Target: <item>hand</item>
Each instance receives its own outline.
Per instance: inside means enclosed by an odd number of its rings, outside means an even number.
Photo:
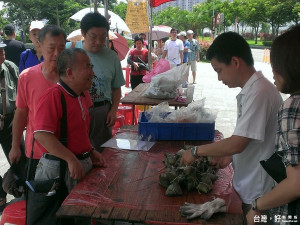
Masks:
[[[105,161],[101,153],[100,153],[95,150],[93,150],[91,154],[91,158],[93,165],[93,166],[98,167],[105,167],[107,166]]]
[[[185,151],[184,151],[181,157],[180,163],[183,165],[190,165],[197,159],[192,155],[191,150],[187,150]]]
[[[203,203],[205,204],[199,204],[187,203],[186,201],[185,205],[180,207],[180,211],[182,216],[187,216],[187,219],[193,219],[197,217],[201,216],[201,218],[208,220],[214,213],[219,212],[226,212],[226,207],[225,202],[223,199],[217,198],[213,200],[214,201]]]
[[[197,57],[197,62],[200,62],[200,57]]]
[[[20,148],[11,148],[10,152],[9,153],[9,160],[12,165],[14,161],[19,162],[19,161],[21,157],[21,152]]]
[[[106,123],[108,127],[114,126],[116,119],[116,112],[111,110],[110,112],[109,110],[109,112],[106,119]]]
[[[78,180],[82,179],[85,175],[84,169],[83,168],[81,164],[78,159],[77,159],[74,154],[74,158],[66,163],[68,163],[69,173],[70,171],[70,177],[76,180]]]
[[[137,62],[133,62],[133,64],[134,70],[138,70],[139,66]]]
[[[259,212],[255,211],[251,209],[250,210],[247,214],[246,217],[247,221],[247,225],[255,225],[254,218],[255,216],[259,216],[262,214]]]
[[[232,161],[232,156],[226,156],[224,157],[212,157],[214,158],[210,161],[210,165],[215,167],[217,169],[222,169],[228,166]]]

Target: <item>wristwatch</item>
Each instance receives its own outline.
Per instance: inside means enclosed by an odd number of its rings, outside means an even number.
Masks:
[[[257,207],[257,200],[258,198],[252,201],[252,210],[256,211],[260,211],[259,210]]]
[[[191,150],[192,155],[197,159],[200,157],[197,155],[197,146],[193,146]]]

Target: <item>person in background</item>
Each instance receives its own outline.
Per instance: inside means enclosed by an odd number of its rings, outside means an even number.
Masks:
[[[285,100],[279,110],[278,117],[278,127],[275,144],[275,152],[281,155],[281,159],[278,163],[282,164],[283,172],[286,172],[286,178],[280,182],[269,192],[263,195],[257,196],[253,202],[252,208],[247,215],[248,225],[255,224],[255,218],[259,217],[264,210],[270,210],[272,221],[276,224],[299,224],[299,213],[300,207],[299,203],[300,193],[300,151],[299,147],[300,141],[300,53],[300,24],[292,27],[286,32],[278,37],[274,40],[271,47],[270,58],[272,68],[276,87],[281,93],[290,94],[289,98]],[[297,213],[293,215],[293,210],[298,210],[298,217]],[[291,204],[294,200],[298,200],[298,205],[295,203]],[[273,167],[279,167],[280,165],[273,164]],[[288,220],[294,221],[291,223]]]
[[[25,147],[25,153],[27,158],[29,159],[31,154],[34,126],[34,115],[37,103],[41,95],[49,88],[55,85],[59,79],[56,62],[59,53],[65,49],[66,35],[64,31],[54,25],[47,25],[40,30],[39,37],[39,42],[42,54],[44,58],[44,62],[24,70],[20,75],[18,82],[18,88],[16,100],[16,107],[13,123],[13,130],[12,147],[9,153],[9,158],[11,163],[19,161],[21,156],[20,145],[20,140],[26,126]],[[39,159],[41,158],[42,154],[36,150],[36,144],[33,150],[33,165],[32,170],[34,171]]]
[[[34,127],[34,136],[36,140],[35,146],[37,145],[36,151],[39,151],[43,155],[37,168],[34,180],[43,180],[54,179],[60,176],[59,164],[57,163],[58,158],[63,160],[67,163],[67,167],[64,180],[69,192],[73,189],[76,184],[91,170],[93,166],[100,167],[105,166],[105,160],[99,152],[95,151],[89,140],[89,124],[90,120],[88,107],[85,103],[90,96],[85,94],[91,86],[94,74],[92,65],[89,58],[83,49],[75,48],[63,50],[57,60],[57,67],[60,78],[59,82],[51,88],[48,89],[41,97],[37,105],[36,109]],[[62,94],[66,102],[67,133],[68,139],[66,147],[59,140],[61,132],[60,127],[60,123],[63,113],[61,99]],[[80,225],[87,224],[91,224],[91,219],[87,218],[74,223]]]
[[[230,88],[234,88],[238,87],[242,88],[241,92],[237,95],[237,117],[236,126],[233,135],[230,137],[214,143],[194,147],[190,150],[184,152],[181,159],[181,163],[189,165],[200,157],[205,156],[210,156],[214,157],[212,164],[219,168],[223,168],[227,166],[232,162],[234,171],[233,182],[233,187],[240,196],[242,203],[242,208],[244,217],[252,207],[251,202],[266,193],[272,189],[274,183],[271,178],[260,165],[260,161],[271,156],[274,148],[274,143],[277,126],[277,113],[279,108],[282,103],[282,99],[279,93],[274,86],[268,79],[264,77],[261,71],[256,71],[253,58],[250,47],[244,38],[238,34],[233,32],[226,32],[217,37],[207,51],[207,59],[211,61],[211,65],[218,75],[218,79]]]
[[[127,62],[131,67],[130,81],[132,90],[136,87],[141,83],[144,83],[142,79],[145,74],[146,76],[146,70],[141,63],[138,58],[140,58],[146,65],[148,62],[148,49],[144,48],[143,49],[144,45],[143,38],[140,35],[136,36],[134,40],[135,48],[131,50],[130,51],[128,55]]]
[[[117,112],[121,96],[121,86],[125,84],[125,82],[120,62],[118,55],[106,46],[106,39],[109,29],[109,25],[105,17],[96,11],[85,15],[82,19],[80,25],[81,31],[85,41],[79,41],[75,43],[75,47],[84,49],[90,58],[93,65],[94,77],[92,87],[90,90],[90,94],[93,102],[93,107],[90,108],[90,114],[91,118],[90,127],[90,135],[91,143],[97,151],[101,152],[104,149],[100,146],[112,137],[112,128],[116,120]],[[66,48],[71,48],[71,42],[66,43]]]
[[[184,47],[183,54],[183,63],[187,63],[188,61],[188,51],[190,48],[190,42],[188,41],[187,40],[186,32],[185,31],[181,31],[178,35],[179,39],[183,42]]]
[[[42,62],[43,62],[43,57],[39,47],[38,38],[40,30],[44,27],[44,23],[41,21],[32,21],[29,28],[29,38],[32,42],[34,46],[34,48],[33,49],[29,49],[21,53],[20,57],[19,70],[20,73],[25,69],[36,65]]]
[[[6,59],[13,62],[17,66],[19,66],[20,58],[21,53],[26,50],[24,45],[22,42],[15,40],[16,36],[15,26],[13,24],[9,24],[4,27],[4,32],[6,36],[6,40],[4,42],[6,45],[5,49]]]
[[[148,49],[148,40],[146,39],[146,35],[147,34],[143,33],[138,34],[143,38],[143,43],[144,47]]]
[[[109,44],[108,48],[112,50],[118,54],[119,53],[115,50],[114,45],[112,40],[109,40]]]
[[[154,46],[153,51],[156,55],[157,57],[157,61],[158,63],[161,58],[162,58],[164,50],[164,47],[162,39],[159,40],[158,39],[155,45]]]
[[[4,49],[6,45],[2,42],[2,38],[0,35],[0,79],[1,89],[3,84],[5,92],[1,91],[0,102],[0,143],[3,151],[9,163],[9,153],[11,148],[12,138],[12,123],[14,116],[15,105],[17,88],[18,77],[19,77],[18,69],[14,63],[5,59],[5,51]],[[6,205],[6,200],[7,193],[3,190],[2,185],[2,178],[0,175],[0,211],[1,213]],[[23,136],[20,136],[21,145],[19,145],[21,157],[23,159],[25,159],[24,150]],[[25,166],[25,160],[19,160],[21,161],[17,164],[18,170],[24,170]],[[5,98],[5,104],[2,103]],[[26,177],[20,177],[23,179]]]
[[[181,40],[177,39],[177,30],[174,28],[172,28],[170,32],[171,34],[171,39],[170,39],[165,42],[164,51],[162,58],[166,58],[169,61],[171,69],[174,67],[181,65],[182,65],[183,61],[183,54],[184,48],[183,43]]]
[[[200,56],[199,54],[200,48],[199,44],[197,40],[193,38],[194,33],[192,30],[188,30],[187,32],[188,40],[190,44],[190,47],[188,51],[188,61],[191,68],[193,79],[193,83],[194,85],[196,83],[195,78],[196,80],[197,62],[201,61],[200,60]]]

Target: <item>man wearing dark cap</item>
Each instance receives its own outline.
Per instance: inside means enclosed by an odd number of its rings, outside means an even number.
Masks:
[[[20,59],[20,55],[23,51],[27,50],[26,49],[23,43],[19,41],[15,40],[16,36],[15,28],[13,24],[9,24],[4,27],[4,32],[6,36],[6,40],[3,42],[6,44],[5,51],[6,55],[6,59],[13,62],[18,68],[19,66]]]
[[[0,83],[1,87],[0,108],[0,143],[6,157],[8,160],[9,152],[11,148],[12,136],[12,122],[14,114],[16,97],[16,92],[18,77],[19,76],[18,67],[15,66],[15,64],[5,59],[5,51],[4,49],[6,45],[2,41],[1,35],[0,38]],[[0,211],[2,211],[6,203],[6,193],[2,187],[2,178],[0,175]],[[24,155],[24,147],[21,145],[20,147],[22,155]],[[22,168],[25,169],[25,161]]]

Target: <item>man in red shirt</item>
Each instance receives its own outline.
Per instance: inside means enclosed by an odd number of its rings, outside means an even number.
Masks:
[[[131,88],[133,89],[141,83],[143,83],[142,79],[145,74],[146,76],[146,71],[147,71],[143,65],[141,63],[138,58],[140,58],[145,64],[148,63],[148,51],[144,46],[144,42],[143,38],[139,35],[137,35],[134,40],[135,45],[136,47],[129,52],[129,57],[128,55],[127,61],[131,66],[131,72],[130,76]]]
[[[20,141],[26,126],[25,147],[25,154],[29,160],[32,147],[34,116],[36,105],[40,97],[48,88],[53,86],[58,82],[59,78],[56,65],[56,61],[59,53],[65,49],[66,36],[65,32],[58,27],[53,25],[48,25],[41,29],[39,36],[39,43],[44,60],[44,62],[33,67],[24,70],[20,75],[18,82],[18,88],[16,100],[16,108],[13,122],[12,137],[12,147],[9,154],[10,162],[19,161],[21,154],[20,147]],[[33,161],[35,165],[39,162],[38,161],[42,155],[38,154],[34,149]]]
[[[87,104],[85,102],[88,97],[87,92],[91,87],[94,74],[90,60],[84,50],[76,48],[71,48],[63,51],[59,56],[57,62],[57,66],[60,79],[58,84],[47,90],[41,97],[36,107],[34,127],[34,136],[37,141],[35,151],[44,155],[40,160],[40,164],[36,171],[35,180],[53,179],[58,176],[59,170],[44,162],[50,159],[49,155],[57,157],[67,162],[68,168],[66,175],[65,181],[69,191],[75,186],[78,181],[83,178],[88,171],[92,169],[92,165],[97,166],[104,166],[105,164],[101,154],[92,148],[89,138],[89,128],[90,118]],[[67,130],[68,142],[66,147],[59,141],[60,135],[60,123],[63,112],[62,110],[61,95],[64,96],[66,104]]]

